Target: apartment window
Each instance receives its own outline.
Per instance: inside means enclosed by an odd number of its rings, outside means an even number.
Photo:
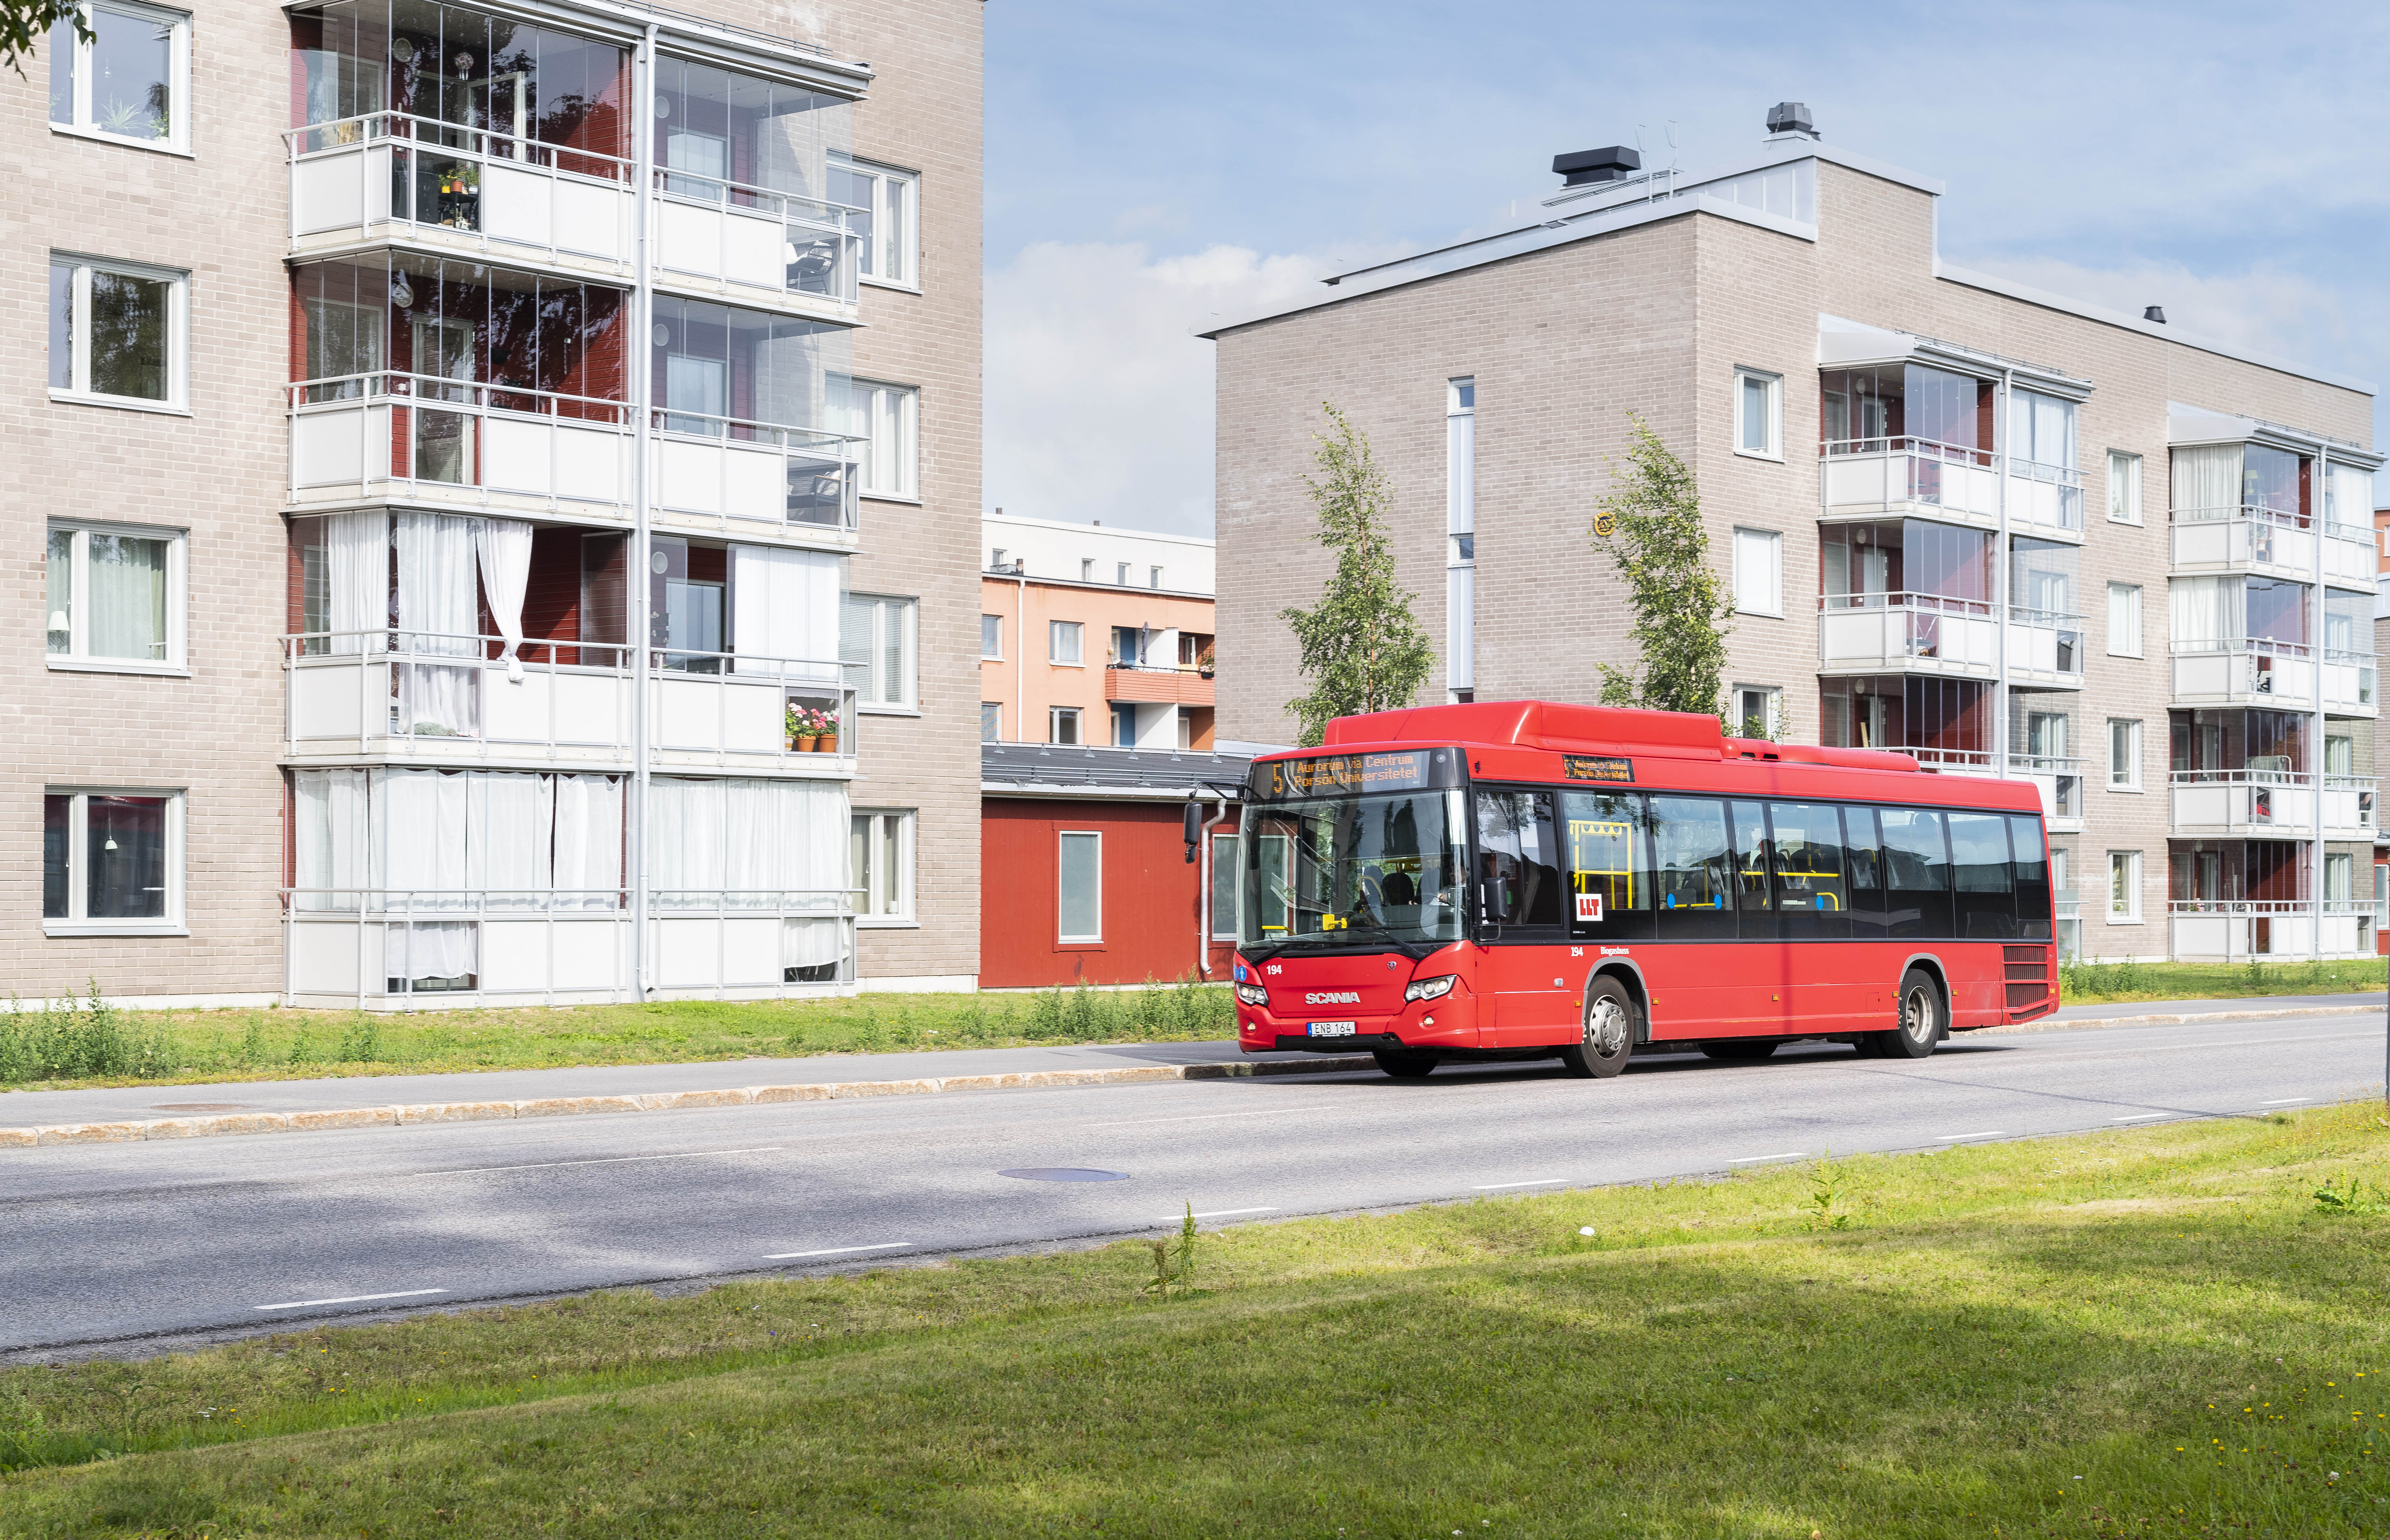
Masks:
[[[1150,587],[1159,591],[1163,586],[1163,569],[1159,566],[1153,566],[1149,569]]]
[[[1094,558],[1083,558],[1081,562],[1081,582],[1086,583],[1093,583],[1096,564]]]
[[[1448,379],[1446,408],[1446,682],[1449,699],[1458,702],[1472,699],[1474,676],[1474,377]]]
[[[1000,660],[1002,656],[1002,616],[983,613],[982,617],[981,657],[984,660]]]
[[[1101,835],[1097,832],[1065,831],[1059,834],[1058,868],[1059,882],[1058,939],[1064,943],[1099,943],[1102,939],[1101,908]]]
[[[1116,585],[1126,586],[1130,579],[1130,564],[1126,562],[1118,562],[1116,566]]]
[[[1781,535],[1776,532],[1739,528],[1734,531],[1734,584],[1735,607],[1738,612],[1776,616],[1781,614]]]
[[[1049,621],[1049,663],[1067,665],[1082,665],[1084,622]]]
[[[2108,787],[2113,790],[2138,790],[2141,789],[2140,769],[2141,736],[2142,725],[2139,720],[2111,719],[2108,724],[2109,735]]]
[[[878,283],[918,288],[919,184],[918,173],[846,159],[833,154],[832,196],[858,212],[849,216],[859,238],[861,276]]]
[[[1110,708],[1111,725],[1111,746],[1124,748],[1136,748],[1137,740],[1137,709],[1134,704],[1115,702]]]
[[[1006,547],[994,547],[991,553],[990,566],[991,570],[1002,570],[1005,564]]]
[[[2069,875],[2070,851],[2064,848],[2052,848],[2050,852],[2050,865],[2052,888],[2062,899],[2071,892]]]
[[[1191,751],[1194,747],[1194,732],[1193,720],[1189,712],[1184,708],[1173,708],[1176,723],[1176,746],[1180,751]]]
[[[186,372],[186,275],[176,271],[54,253],[49,263],[48,381],[52,395],[106,403],[146,403],[179,406],[184,399]]]
[[[1735,410],[1735,442],[1737,454],[1781,459],[1781,376],[1741,367],[1736,370]]]
[[[48,527],[45,556],[46,651],[50,666],[132,672],[179,670],[185,665],[184,612],[186,540],[182,533],[122,527],[53,524]]]
[[[59,790],[44,795],[44,860],[43,915],[48,933],[178,931],[182,924],[183,793],[176,791]]]
[[[1059,745],[1079,745],[1082,741],[1080,708],[1049,708],[1049,742]]]
[[[851,817],[851,874],[859,924],[865,926],[909,923],[913,918],[913,841],[915,814],[909,810],[856,811]]]
[[[890,498],[912,499],[918,497],[918,390],[910,387],[850,379],[845,384],[849,432],[866,442],[860,446],[859,490],[864,494]]]
[[[2114,656],[2142,656],[2142,590],[2141,585],[2112,583],[2108,586],[2108,654]]]
[[[983,702],[981,708],[981,741],[985,742],[1001,742],[1002,731],[1002,709],[999,702]]]
[[[2325,856],[2323,898],[2328,902],[2345,902],[2353,899],[2353,855],[2347,853],[2328,853]]]
[[[2110,852],[2111,890],[2108,907],[2110,924],[2139,923],[2140,919],[2141,852]]]
[[[2136,524],[2141,523],[2141,456],[2111,450],[2108,454],[2108,517],[2113,521]]]
[[[2346,736],[2328,735],[2325,739],[2324,769],[2328,776],[2352,776],[2356,774],[2353,738]]]
[[[1734,690],[1735,720],[1730,725],[1731,734],[1746,738],[1775,738],[1781,726],[1780,689],[1774,687],[1737,686]]]
[[[846,674],[861,705],[909,709],[915,704],[915,648],[917,600],[849,594],[842,609],[841,661],[851,665]]]
[[[150,148],[186,150],[190,18],[186,13],[110,0],[83,7],[93,36],[84,40],[70,17],[53,23],[46,45],[50,67],[50,122],[58,127]]]

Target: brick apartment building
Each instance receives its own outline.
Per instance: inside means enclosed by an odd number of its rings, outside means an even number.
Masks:
[[[11,475],[5,716],[0,973],[27,998],[98,985],[124,999],[421,1005],[827,992],[866,985],[968,986],[977,973],[978,782],[968,630],[979,532],[982,7],[977,0],[847,0],[777,14],[803,36],[750,31],[752,8],[706,3],[700,15],[608,0],[523,0],[487,9],[419,1],[90,3],[93,42],[64,27],[0,89],[0,437]]]
[[[1368,434],[1393,485],[1400,577],[1444,650],[1433,698],[1594,699],[1628,625],[1620,582],[1589,529],[1635,412],[1696,472],[1713,554],[1734,596],[1724,715],[1793,741],[1906,750],[1940,773],[2031,777],[2041,787],[2059,874],[2062,941],[2088,956],[2195,958],[2371,954],[2377,905],[2363,878],[2376,828],[2371,388],[2180,333],[2156,310],[2133,317],[1951,266],[1935,247],[1940,183],[1825,144],[1795,103],[1782,106],[1749,158],[1702,174],[1646,173],[1626,149],[1564,155],[1537,222],[1330,278],[1311,297],[1207,329],[1217,345],[1217,538],[1240,578],[1220,595],[1218,731],[1225,739],[1288,741],[1300,682],[1280,610],[1314,597],[1328,570],[1301,487],[1326,399]]]

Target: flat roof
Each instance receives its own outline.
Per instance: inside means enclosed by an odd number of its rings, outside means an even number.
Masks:
[[[1203,791],[1230,794],[1242,786],[1252,755],[1242,753],[1166,750],[1141,750],[1097,746],[989,742],[982,746],[982,789],[983,795],[1107,797],[1128,800],[1178,801]]]

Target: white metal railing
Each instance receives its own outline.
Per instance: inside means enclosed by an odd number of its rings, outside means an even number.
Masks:
[[[629,503],[628,449],[636,416],[623,401],[392,370],[374,371],[294,382],[284,389],[290,423],[289,481],[293,500],[309,490],[400,482],[435,496],[442,486],[559,501]]]
[[[675,169],[660,167],[653,172],[659,201],[659,266],[850,304],[857,301],[862,237],[853,225],[867,210]],[[772,250],[760,250],[750,225],[768,225],[777,231]],[[709,221],[677,216],[698,212],[713,216]]]
[[[2010,752],[2007,761],[2010,773],[2045,782],[2046,813],[2054,821],[2079,821],[2083,815],[2083,761],[2080,757]]]
[[[2305,659],[2311,657],[2314,649],[2307,644],[2260,637],[2230,637],[2227,638],[2175,639],[2168,645],[2175,655],[2230,653],[2251,653]]]
[[[2080,533],[2084,522],[2084,497],[2081,474],[2076,468],[2046,464],[2011,456],[2006,461],[2011,486],[2011,520]]]
[[[2306,772],[2253,765],[2230,769],[2176,769],[2169,772],[2169,782],[2176,785],[2218,785],[2305,786],[2312,783],[2313,776]]]
[[[2079,533],[2084,524],[2082,473],[2075,468],[2037,462],[1984,448],[1910,436],[1821,440],[1823,498],[1827,506],[1919,503],[1988,519],[1999,514],[1999,482],[2004,468],[2010,483],[2009,512],[2013,522]]]
[[[1909,454],[1924,459],[1990,468],[1997,462],[1994,451],[1911,436],[1823,440],[1821,452],[1829,456]]]
[[[2061,676],[2078,680],[2084,671],[2084,616],[2013,604],[2009,607],[2009,662],[2013,671],[2045,676]]]
[[[1995,757],[1990,751],[1893,745],[1884,747],[1885,751],[1907,754],[1916,759],[1921,766],[1979,773],[1989,773],[1995,766]]]
[[[537,140],[527,131],[492,130],[392,110],[379,110],[284,131],[283,135],[291,160],[380,140],[471,159],[571,171],[577,174],[629,185],[635,181],[634,162],[628,159]]]
[[[2261,504],[2237,504],[2213,507],[2170,509],[2170,520],[2178,523],[2229,522],[2237,520],[2291,529],[2305,529],[2310,526],[2310,517],[2292,511],[2275,509]]]
[[[2289,916],[2308,913],[2313,905],[2306,900],[2188,899],[2171,899],[2168,903],[2169,914],[2266,916]]]
[[[860,465],[869,440],[860,436],[675,409],[655,409],[650,422],[661,443],[651,488],[659,507],[675,512],[707,516],[722,520],[762,521],[852,533],[858,526]]]
[[[287,739],[290,754],[354,751],[432,759],[486,758],[488,748],[534,750],[540,758],[627,760],[631,736],[631,673],[639,650],[622,644],[527,638],[508,661],[503,637],[379,630],[293,634],[283,637]],[[652,648],[648,656],[653,747],[673,764],[713,764],[726,768],[851,771],[857,752],[856,690],[845,680],[852,662]],[[798,711],[819,712],[837,725],[805,750],[790,719]]]
[[[2375,653],[2329,648],[2323,654],[2323,679],[2326,705],[2375,706],[2377,698],[2378,672]]]
[[[1895,592],[1826,594],[1819,597],[1819,655],[1826,667],[1883,666],[1910,661],[1930,661],[1981,671],[1997,670],[1998,633],[1994,606],[1986,601],[1927,594]]]

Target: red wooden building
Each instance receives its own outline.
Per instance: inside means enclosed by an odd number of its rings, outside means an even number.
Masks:
[[[1233,950],[1236,796],[1247,769],[1247,754],[990,742],[983,745],[983,796],[981,985],[987,988],[1124,984],[1228,976]],[[1190,799],[1199,802],[1206,828],[1197,863],[1186,861],[1182,809]]]

